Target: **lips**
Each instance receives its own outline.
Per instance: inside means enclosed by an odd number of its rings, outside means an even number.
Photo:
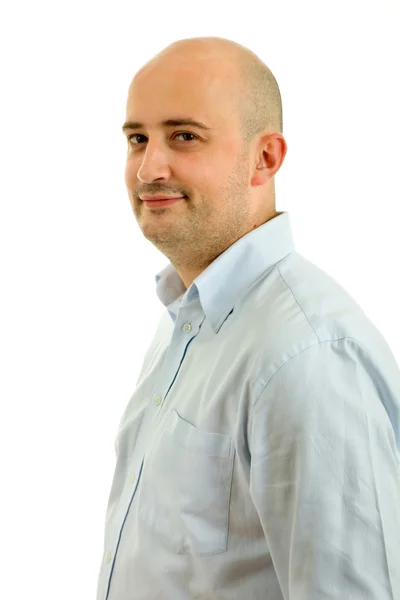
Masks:
[[[172,196],[160,195],[154,196],[148,195],[144,195],[140,197],[143,200],[150,201],[154,201],[169,200],[183,198],[183,196]]]
[[[174,204],[179,203],[179,201],[184,199],[185,197],[181,196],[183,197],[169,197],[166,199],[156,200],[152,198],[151,200],[143,200],[143,204],[149,208],[151,209],[162,208],[168,207]]]

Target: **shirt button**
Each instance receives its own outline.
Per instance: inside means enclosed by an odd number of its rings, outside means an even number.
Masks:
[[[192,329],[192,327],[190,323],[186,323],[183,328],[185,332],[189,333]]]
[[[131,478],[130,480],[132,484],[135,483],[136,479],[136,477],[134,473],[131,474]]]
[[[157,396],[155,400],[155,402],[157,406],[161,404],[162,400],[163,399],[159,396]]]
[[[105,562],[108,563],[111,561],[111,554],[112,553],[108,552],[107,553],[105,556]]]

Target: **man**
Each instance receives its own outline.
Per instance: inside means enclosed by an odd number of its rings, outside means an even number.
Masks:
[[[350,296],[334,280],[295,251],[287,212],[276,212],[274,180],[286,154],[280,93],[272,73],[257,56],[239,44],[218,37],[176,41],[144,66],[134,77],[129,90],[124,130],[127,140],[126,184],[132,208],[143,235],[169,259],[169,263],[156,277],[158,297],[167,309],[146,354],[135,391],[123,415],[116,439],[117,463],[107,508],[104,551],[98,584],[98,600],[325,600],[400,600],[400,370],[386,342]]]

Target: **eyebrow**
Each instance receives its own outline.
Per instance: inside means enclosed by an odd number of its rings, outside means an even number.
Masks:
[[[176,118],[162,121],[158,126],[171,127],[179,126],[183,125],[187,125],[208,131],[211,131],[211,128],[200,122],[191,118]],[[141,129],[145,127],[143,123],[132,121],[126,121],[122,127],[122,131]]]

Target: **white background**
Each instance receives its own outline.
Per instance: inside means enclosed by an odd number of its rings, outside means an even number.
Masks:
[[[284,107],[284,132],[289,152],[276,178],[277,210],[289,211],[296,249],[335,278],[353,295],[386,339],[400,363],[398,262],[400,255],[398,227],[400,186],[399,2],[387,0],[284,1],[208,2],[91,2],[3,2],[0,14],[0,203],[1,290],[0,295],[1,427],[0,595],[8,600],[35,597],[45,600],[94,599],[103,546],[104,517],[114,468],[114,440],[120,417],[134,389],[144,353],[164,309],[155,294],[154,276],[168,261],[143,237],[132,212],[124,182],[126,142],[121,132],[129,83],[138,69],[165,46],[178,39],[207,35],[226,37],[247,46],[271,67],[280,85]]]

